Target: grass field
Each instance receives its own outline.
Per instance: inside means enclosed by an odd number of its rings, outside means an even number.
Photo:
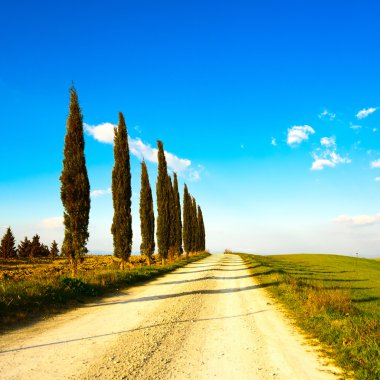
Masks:
[[[270,284],[267,289],[286,306],[300,327],[312,337],[316,337],[324,344],[325,348],[336,360],[339,365],[350,373],[357,379],[380,379],[380,261],[334,255],[305,254],[264,256],[243,254],[239,254],[251,268],[253,274],[261,283]]]
[[[87,256],[81,265],[78,278],[71,278],[69,267],[65,258],[50,259],[20,260],[8,260],[0,259],[0,329],[9,327],[13,324],[35,317],[43,317],[50,314],[85,302],[87,297],[99,296],[105,293],[156,277],[192,262],[207,256],[209,253],[201,253],[187,258],[183,257],[161,266],[161,262],[156,256],[153,265],[147,266],[143,257],[139,256],[131,256],[129,267],[123,271],[118,269],[119,263],[113,256]]]

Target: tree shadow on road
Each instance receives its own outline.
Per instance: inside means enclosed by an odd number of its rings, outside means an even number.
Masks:
[[[172,273],[176,275],[179,274],[198,273],[213,271],[222,271],[227,272],[240,271],[250,269],[254,269],[262,265],[249,266],[241,265],[241,268],[237,269],[222,269],[218,268],[212,269],[208,269],[196,271],[177,271],[174,273]],[[219,264],[218,266],[220,266]]]
[[[155,284],[157,285],[170,285],[188,283],[201,281],[206,280],[234,280],[250,278],[251,278],[258,275],[256,274],[249,274],[251,275],[246,275],[230,277],[212,276],[201,277],[194,279],[185,280],[171,281],[160,283]]]
[[[269,287],[278,285],[280,282],[272,282],[270,283],[254,285],[238,288],[211,289],[201,289],[192,291],[176,293],[143,297],[123,301],[105,302],[100,302],[95,304],[85,305],[84,304],[83,308],[90,308],[107,306],[117,304],[125,304],[142,302],[151,301],[174,298],[192,295],[213,295],[233,293],[252,290],[257,289]]]
[[[52,346],[57,345],[66,344],[74,342],[83,341],[117,335],[133,332],[141,330],[146,330],[157,327],[180,324],[189,323],[196,323],[208,321],[228,319],[237,318],[245,318],[250,316],[269,311],[267,310],[259,310],[259,311],[236,315],[216,317],[204,318],[198,318],[174,321],[149,325],[127,330],[123,330],[109,333],[94,335],[86,337],[77,338],[59,341],[52,342],[41,344],[16,348],[7,350],[0,351],[0,355],[7,353],[40,348]]]

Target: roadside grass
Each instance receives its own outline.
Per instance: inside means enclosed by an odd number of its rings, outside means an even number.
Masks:
[[[117,264],[110,256],[92,256],[84,261],[78,278],[71,278],[65,264],[65,259],[50,261],[39,260],[31,263],[25,262],[18,264],[4,260],[0,262],[0,270],[8,270],[8,276],[0,280],[0,329],[8,328],[13,325],[22,321],[27,321],[33,318],[39,318],[65,310],[85,302],[91,297],[98,296],[145,281],[152,279],[210,255],[207,252],[187,257],[182,257],[165,265],[156,264],[148,266],[141,263],[137,264],[139,256],[132,258],[136,262],[128,269],[123,271],[116,268]],[[26,270],[26,274],[19,275],[19,267]],[[18,276],[10,275],[12,265]]]
[[[271,284],[266,288],[285,305],[302,329],[311,337],[317,338],[322,342],[327,353],[331,355],[342,368],[357,379],[380,379],[380,261],[336,255],[306,254],[262,256],[238,253],[251,269],[253,275],[261,284]]]

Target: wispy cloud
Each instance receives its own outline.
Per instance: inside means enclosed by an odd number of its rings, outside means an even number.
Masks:
[[[379,182],[380,182],[380,177],[376,177],[375,176],[374,181]]]
[[[356,116],[358,119],[362,119],[367,117],[371,114],[375,112],[378,108],[379,107],[373,107],[371,108],[363,109],[359,111],[356,115]]]
[[[376,160],[371,162],[370,166],[372,167],[370,168],[380,168],[380,159],[378,159]]]
[[[341,215],[339,216],[334,219],[334,222],[341,224],[345,224],[351,226],[366,226],[380,223],[380,213],[373,215],[356,215],[358,216]]]
[[[320,141],[321,145],[324,146],[329,147],[336,146],[336,142],[335,137],[322,137]]]
[[[135,125],[137,126],[134,126],[134,130],[138,132],[138,133],[142,133],[142,129],[139,125]]]
[[[277,143],[276,138],[272,137],[271,140],[271,145],[273,146],[277,146]]]
[[[362,126],[360,125],[350,123],[350,128],[354,130],[358,130],[362,128]]]
[[[351,159],[342,157],[338,154],[335,152],[327,152],[329,153],[323,155],[323,157],[321,157],[315,154],[313,154],[314,161],[312,164],[311,170],[322,170],[326,167],[334,167],[339,164],[342,163],[351,163]]]
[[[113,193],[112,192],[111,188],[106,188],[108,189],[98,189],[91,191],[90,196],[95,198],[98,197],[109,194]]]
[[[129,147],[132,154],[140,159],[143,159],[158,164],[158,149],[153,147],[149,144],[144,143],[140,138],[133,138],[129,137]],[[188,174],[190,180],[195,177],[200,177],[200,173],[195,169],[191,167],[191,160],[180,158],[172,153],[165,151],[165,155],[168,167],[179,174],[183,175]],[[103,123],[99,125],[93,126],[84,123],[85,131],[91,136],[95,138],[98,141],[104,143],[113,144],[114,138],[114,129],[116,125],[109,123]],[[197,175],[193,174],[197,172]]]
[[[293,146],[300,144],[303,141],[308,139],[310,135],[315,133],[314,129],[310,126],[309,125],[306,125],[302,126],[294,126],[288,129],[287,142],[288,145]]]
[[[63,216],[58,216],[54,217],[51,217],[43,219],[40,224],[43,228],[50,229],[58,229],[62,227],[63,227]]]
[[[334,167],[339,164],[346,163],[351,163],[351,159],[347,158],[348,157],[343,157],[336,152],[337,149],[335,137],[323,137],[320,142],[324,150],[320,149],[312,153],[313,158],[314,160],[311,167],[311,170],[322,170],[326,167]]]
[[[331,121],[335,119],[336,115],[334,113],[330,112],[329,112],[326,108],[323,112],[318,115],[318,116],[320,119],[329,120]]]

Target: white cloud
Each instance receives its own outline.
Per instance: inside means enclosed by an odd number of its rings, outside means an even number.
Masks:
[[[380,159],[378,159],[376,160],[371,162],[371,168],[380,168]]]
[[[109,123],[103,123],[95,126],[91,126],[85,123],[84,124],[84,128],[87,133],[91,136],[95,138],[98,142],[108,143],[112,144],[114,140],[114,129],[116,125]]]
[[[158,149],[150,147],[150,144],[146,144],[139,138],[134,139],[129,137],[129,144],[130,152],[137,157],[158,164]],[[114,138],[114,129],[116,125],[109,123],[103,123],[103,124],[92,126],[84,124],[85,131],[99,142],[113,144]],[[165,155],[168,167],[173,170],[179,173],[183,173],[190,169],[191,163],[190,159],[183,159],[169,152],[165,151]]]
[[[320,141],[321,145],[324,146],[328,147],[333,146],[337,145],[336,144],[335,137],[323,137]]]
[[[273,146],[277,146],[276,138],[272,137],[271,140],[271,145]]]
[[[326,167],[333,167],[337,164],[334,164],[331,160],[327,159],[322,159],[315,157],[314,156],[314,161],[312,164],[311,170],[323,170],[325,166]]]
[[[106,188],[108,189],[98,189],[91,191],[90,195],[92,196],[90,197],[99,197],[104,195],[111,194],[112,192],[111,188]]]
[[[379,107],[371,107],[373,108],[364,109],[360,110],[356,115],[357,118],[360,119],[366,118],[366,117],[375,112],[378,108]]]
[[[372,130],[374,133],[377,132],[377,128],[373,128]]]
[[[158,148],[153,148],[148,144],[143,143],[140,138],[132,139],[130,137],[129,142],[130,150],[132,154],[141,159],[145,158],[144,159],[157,164],[158,162]],[[191,166],[191,161],[187,159],[180,158],[173,154],[169,152],[165,151],[165,156],[167,163],[168,167],[177,172],[183,172]]]
[[[375,224],[380,223],[380,213],[373,215],[359,215],[355,216],[341,215],[335,218],[334,222],[342,224],[344,224],[352,226],[362,226],[371,225]]]
[[[295,145],[299,144],[303,141],[308,139],[310,134],[314,134],[315,133],[314,129],[310,126],[309,125],[306,125],[302,126],[292,126],[294,127],[288,129],[287,144],[290,145]]]
[[[40,224],[41,224],[42,227],[48,229],[57,229],[63,227],[63,216],[60,216],[56,217],[51,217],[43,219]]]
[[[322,170],[326,167],[334,167],[339,164],[346,163],[351,163],[351,159],[340,156],[336,151],[337,147],[336,146],[336,142],[334,137],[329,138],[325,137],[321,139],[321,145],[326,149],[321,152],[316,153],[315,151],[312,155],[314,160],[312,164],[311,170]]]
[[[355,125],[351,123],[350,126],[350,128],[354,130],[358,130],[362,128],[362,126],[360,125]]]
[[[182,159],[169,152],[165,151],[165,155],[168,167],[179,173],[184,171],[190,167],[191,163],[191,161],[187,159]]]
[[[321,170],[325,168],[323,167],[334,167],[338,164],[345,163],[351,163],[351,159],[342,157],[338,154],[335,152],[330,152],[324,157],[326,158],[321,158],[315,155],[312,157],[314,157],[314,161],[312,164],[311,170]]]
[[[129,137],[129,145],[131,153],[140,159],[144,159],[157,164],[158,162],[158,148],[152,148],[149,144],[145,144],[140,138],[133,139]],[[168,167],[176,172],[180,173],[184,172],[189,169],[191,165],[191,161],[188,159],[183,159],[169,152],[165,151],[165,156],[167,163]]]
[[[380,182],[380,177],[376,177],[375,176],[374,181],[379,182]]]
[[[330,112],[326,109],[323,112],[317,116],[321,119],[326,119],[331,121],[335,119],[336,115],[334,113]]]

